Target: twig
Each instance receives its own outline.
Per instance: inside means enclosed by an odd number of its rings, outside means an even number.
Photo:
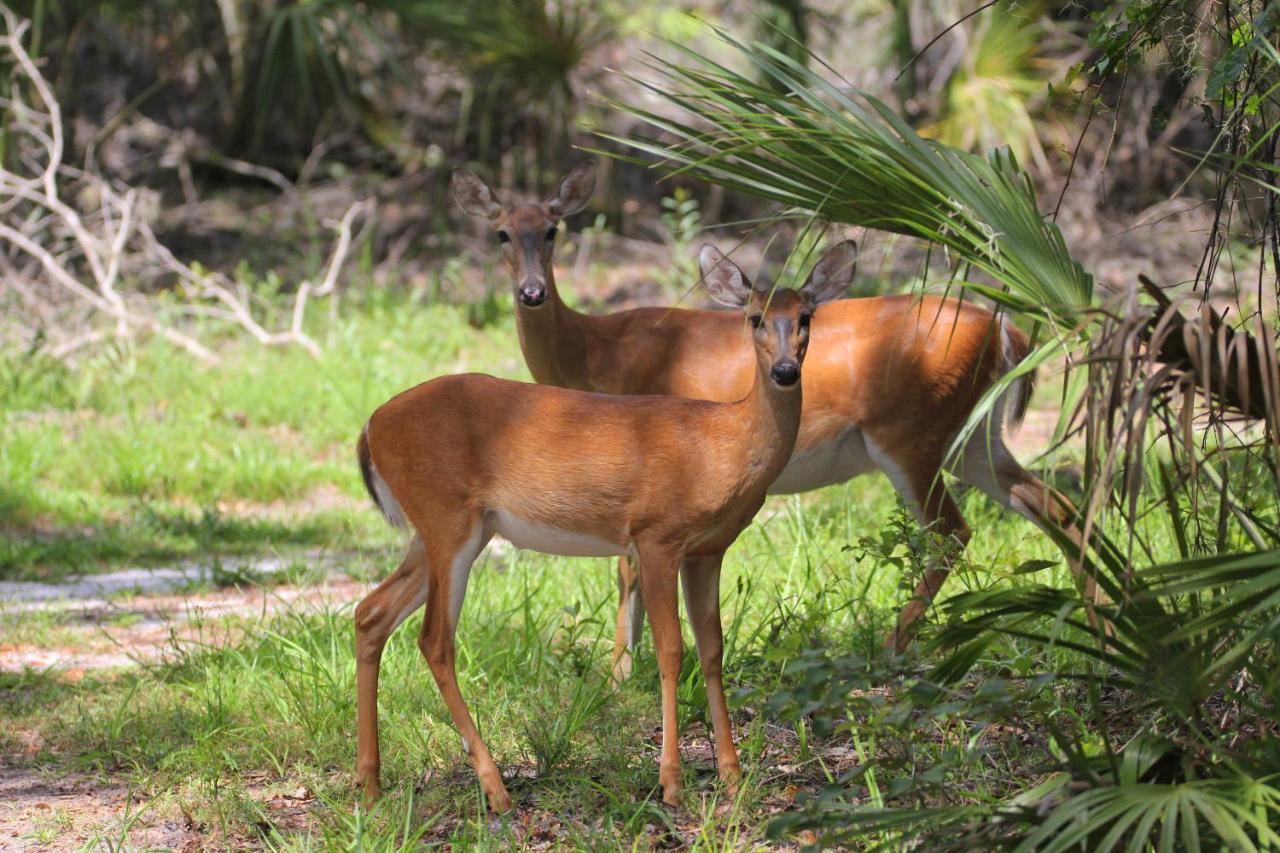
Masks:
[[[367,199],[351,205],[337,225],[338,238],[328,263],[325,275],[321,283],[314,291],[315,296],[324,296],[330,294],[334,289],[338,276],[351,244],[353,222],[358,215],[366,215],[373,207],[373,200]]]
[[[961,24],[970,18],[995,5],[1000,0],[988,0],[990,1],[958,19],[941,31],[922,48],[904,65],[893,79],[895,83],[938,41]]]

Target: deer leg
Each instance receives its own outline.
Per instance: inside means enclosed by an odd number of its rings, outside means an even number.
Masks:
[[[660,676],[663,736],[659,772],[664,802],[673,806],[677,805],[681,782],[681,771],[678,738],[677,693],[682,657],[682,639],[679,619],[676,586],[682,555],[668,546],[657,544],[644,545],[637,542],[640,576],[644,591],[643,599],[652,631]]]
[[[687,611],[692,627],[706,686],[709,710],[712,718],[716,758],[718,770],[731,795],[736,793],[741,774],[722,682],[723,641],[719,594],[719,583],[723,554],[707,557],[686,559],[680,569]]]
[[[429,582],[424,546],[420,538],[415,536],[401,565],[357,605],[354,616],[356,639],[357,681],[357,743],[356,780],[363,788],[367,799],[372,800],[380,794],[380,759],[378,739],[377,698],[379,672],[382,653],[388,638],[403,621],[427,599]]]
[[[1029,520],[1052,537],[1066,539],[1065,557],[1077,586],[1084,598],[1088,618],[1092,628],[1110,630],[1110,625],[1104,626],[1095,611],[1095,605],[1106,601],[1107,597],[1098,587],[1093,577],[1083,570],[1084,535],[1075,522],[1076,508],[1067,498],[1021,466],[1002,442],[992,442],[989,446],[976,440],[966,448],[961,476],[1001,505],[1011,509]]]
[[[644,625],[644,604],[641,592],[639,575],[628,556],[619,557],[617,573],[619,592],[619,600],[613,657],[613,678],[621,683],[631,675],[634,655],[642,634]]]
[[[942,537],[945,544],[958,543],[962,549],[970,539],[970,531],[954,500],[941,476],[941,453],[911,458],[901,464],[892,456],[877,448],[869,440],[868,449],[877,465],[890,479],[897,490],[906,500],[922,526]],[[914,634],[916,623],[928,610],[949,574],[950,564],[947,553],[931,558],[909,601],[900,613],[896,627],[886,639],[885,646],[899,653],[904,652]]]
[[[490,537],[479,518],[472,522],[470,536],[462,543],[429,547],[428,556],[432,567],[433,592],[428,601],[419,640],[419,647],[433,675],[442,698],[461,737],[463,751],[467,754],[493,811],[504,812],[511,808],[511,799],[502,781],[500,772],[480,735],[459,688],[455,666],[455,633],[465,594],[471,566]]]

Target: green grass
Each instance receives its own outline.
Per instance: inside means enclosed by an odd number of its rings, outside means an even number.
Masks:
[[[491,817],[416,644],[417,616],[393,636],[385,658],[381,698],[385,796],[372,812],[363,811],[353,784],[354,716],[353,600],[315,610],[290,605],[268,617],[236,615],[203,625],[197,637],[174,642],[172,662],[69,680],[33,672],[0,674],[0,749],[21,766],[100,774],[142,793],[147,812],[186,822],[212,844],[261,844],[285,848],[412,846],[414,839],[489,847],[543,843],[612,848],[674,844],[719,848],[766,844],[765,824],[802,794],[816,794],[865,755],[882,762],[864,777],[866,802],[892,797],[902,780],[944,764],[971,801],[993,800],[1034,775],[1039,754],[1016,737],[954,717],[933,719],[927,738],[906,739],[871,721],[833,736],[810,722],[785,723],[762,712],[764,697],[795,684],[786,667],[812,648],[873,657],[913,583],[908,521],[886,481],[876,476],[800,497],[773,498],[728,555],[723,582],[727,683],[743,697],[734,715],[747,783],[732,801],[717,782],[705,732],[703,684],[689,634],[680,694],[687,783],[681,809],[663,808],[657,795],[658,678],[647,640],[632,680],[615,689],[608,677],[616,592],[611,562],[514,552],[487,557],[472,578],[459,632],[459,680],[520,809],[515,817]],[[355,577],[379,578],[396,566],[403,543],[367,504],[352,457],[353,440],[371,410],[396,391],[436,374],[466,370],[525,377],[508,309],[484,330],[468,327],[466,309],[374,293],[337,323],[315,331],[326,347],[323,359],[227,341],[220,366],[204,369],[162,345],[145,345],[70,369],[11,353],[0,370],[0,483],[0,579],[56,577],[113,565],[323,545],[345,555],[342,568]],[[961,500],[975,537],[947,592],[1040,581],[1070,583],[1057,551],[1030,525],[972,492]],[[75,636],[65,617],[7,615],[0,625],[3,641],[49,646]],[[303,824],[284,819],[272,803],[303,786],[311,798]],[[1017,674],[1027,655],[1010,640],[990,668]],[[137,809],[104,829],[103,842],[124,843]],[[957,759],[957,742],[989,748],[995,764]],[[35,829],[37,840],[55,839],[67,821],[52,814]],[[283,579],[306,584],[319,578],[300,560]],[[17,732],[39,734],[40,752],[23,755]],[[1031,578],[1015,571],[1031,559],[1055,564]]]
[[[158,343],[98,356],[74,368],[22,354],[0,355],[0,541],[0,579],[23,579],[89,571],[123,562],[155,562],[179,557],[258,551],[270,546],[351,545],[386,535],[368,513],[352,513],[349,503],[363,494],[352,459],[355,438],[370,412],[395,392],[439,373],[467,368],[512,377],[526,377],[508,309],[491,328],[479,332],[466,325],[464,308],[408,300],[371,298],[363,308],[327,330],[324,357],[317,361],[298,349],[263,349],[252,344],[228,342],[219,365],[208,369]]]
[[[68,683],[33,673],[0,676],[0,713],[16,729],[40,731],[46,751],[31,760],[112,775],[159,797],[150,807],[165,813],[187,809],[203,833],[235,843],[250,839],[290,847],[349,841],[357,830],[376,846],[421,831],[432,840],[493,845],[535,841],[525,825],[485,815],[478,787],[416,644],[417,617],[393,636],[384,660],[381,699],[385,797],[372,814],[361,814],[351,772],[354,755],[354,664],[350,605],[308,612],[294,608],[262,621],[245,621],[246,639],[229,648],[212,648],[199,638],[177,645],[178,662]],[[503,768],[519,771],[509,785],[519,807],[559,822],[558,843],[627,848],[635,838],[719,847],[764,842],[763,827],[778,797],[822,787],[824,742],[779,735],[763,716],[736,715],[747,784],[732,803],[716,782],[705,735],[687,735],[686,746],[705,748],[686,763],[686,800],[678,813],[657,805],[656,780],[658,710],[657,673],[647,642],[631,681],[615,690],[608,677],[615,589],[611,562],[512,552],[503,558],[487,557],[472,578],[459,632],[458,678],[488,741]],[[896,572],[859,541],[875,535],[899,514],[886,484],[870,479],[805,498],[775,499],[729,554],[723,584],[729,685],[770,690],[782,683],[780,650],[818,644],[847,652],[874,653],[904,595]],[[966,507],[979,526],[971,561],[993,569],[954,580],[956,589],[993,581],[1026,559],[1054,559],[1052,548],[1017,518],[991,518],[976,495]],[[270,789],[308,788],[326,807],[314,809],[309,838],[278,829],[251,780]],[[703,686],[689,635],[680,696],[684,726],[705,733]],[[361,567],[375,575],[394,566],[399,549],[389,546]]]

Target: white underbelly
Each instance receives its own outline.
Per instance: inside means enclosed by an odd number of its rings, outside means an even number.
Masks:
[[[619,556],[627,553],[624,547],[592,535],[527,521],[505,510],[494,508],[488,512],[490,530],[518,548],[556,555],[576,557],[600,557]]]
[[[830,441],[793,455],[787,466],[768,491],[772,494],[787,494],[804,492],[843,482],[878,469],[868,451],[866,441],[860,430],[851,428]]]

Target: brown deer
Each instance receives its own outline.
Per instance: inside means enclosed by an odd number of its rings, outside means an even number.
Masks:
[[[931,296],[896,295],[831,301],[814,315],[815,355],[807,365],[804,409],[794,455],[770,493],[805,492],[876,470],[884,472],[924,526],[963,548],[971,533],[941,475],[950,445],[984,393],[1028,353],[1028,338],[1006,318],[972,303]],[[516,321],[522,350],[533,379],[542,384],[614,394],[667,394],[718,401],[739,399],[752,384],[754,360],[733,316],[722,312],[668,308],[643,308],[602,315],[583,314],[567,307],[558,295],[553,268],[554,243],[560,220],[586,208],[594,189],[594,167],[589,161],[570,171],[553,198],[538,204],[501,204],[480,178],[466,169],[454,170],[453,193],[462,211],[487,221],[497,236],[515,284]],[[1031,392],[1030,376],[1014,385],[950,467],[958,477],[1057,536],[1065,535],[1078,555],[1081,539],[1070,503],[1019,464],[1003,442],[1005,419],[1020,421]],[[618,563],[619,597],[614,670],[621,677],[629,673],[631,649],[640,638],[644,615],[640,587],[626,555]],[[945,557],[929,565],[886,643],[900,652],[949,573]],[[1093,587],[1069,552],[1071,567],[1088,590]]]
[[[659,778],[665,802],[675,804],[680,784],[676,692],[683,652],[675,588],[680,577],[707,689],[719,774],[732,789],[741,775],[721,683],[722,643],[718,588],[722,556],[762,506],[767,489],[791,457],[801,416],[801,374],[815,306],[848,288],[853,247],[842,243],[820,261],[801,290],[755,291],[739,268],[712,247],[704,247],[699,260],[708,288],[716,301],[745,310],[750,330],[737,313],[727,315],[753,356],[752,379],[735,402],[710,402],[672,396],[614,396],[503,380],[476,374],[441,377],[403,392],[375,410],[358,441],[358,459],[368,491],[390,522],[410,527],[415,534],[403,563],[356,607],[358,778],[371,798],[379,792],[377,689],[380,658],[389,635],[416,608],[427,605],[419,643],[493,810],[509,809],[510,796],[461,696],[454,669],[454,636],[471,565],[492,535],[500,535],[519,547],[568,556],[628,555],[642,585],[660,671],[663,731]]]

